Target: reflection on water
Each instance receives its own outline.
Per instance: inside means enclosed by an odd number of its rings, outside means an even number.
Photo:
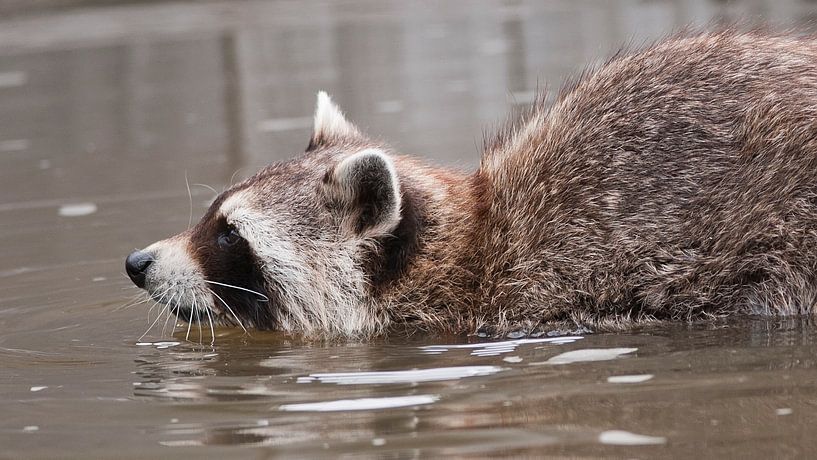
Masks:
[[[450,165],[472,167],[477,163],[483,130],[530,101],[537,87],[555,88],[568,76],[605,58],[623,42],[642,43],[689,24],[710,25],[743,20],[744,26],[797,26],[813,32],[816,3],[796,0],[735,2],[709,0],[597,1],[455,0],[438,4],[410,1],[285,2],[248,0],[240,2],[142,2],[110,8],[83,8],[29,16],[0,16],[0,393],[0,444],[8,457],[194,457],[361,455],[397,457],[535,455],[575,457],[813,457],[817,449],[812,427],[817,423],[817,327],[805,320],[742,320],[696,325],[669,325],[621,334],[515,337],[497,343],[462,337],[389,338],[359,343],[314,343],[273,333],[217,329],[211,346],[210,330],[162,334],[159,323],[143,338],[139,337],[154,320],[122,271],[124,254],[182,229],[202,212],[218,190],[267,163],[302,152],[308,138],[315,92],[328,89],[357,124],[401,149]]]
[[[574,337],[569,340],[521,340],[492,343],[455,343],[429,338],[361,344],[298,344],[276,334],[261,334],[252,340],[232,336],[210,348],[182,343],[165,349],[162,345],[143,346],[137,359],[133,395],[140,400],[174,404],[173,420],[154,427],[152,432],[162,446],[271,446],[293,455],[317,455],[321,452],[352,453],[377,448],[376,452],[424,455],[491,453],[495,454],[547,447],[548,454],[609,455],[611,449],[638,448],[639,455],[655,456],[668,447],[678,456],[695,454],[703,443],[716,455],[730,453],[747,442],[768,453],[785,445],[800,453],[816,448],[812,440],[799,438],[817,418],[812,410],[817,391],[814,379],[817,363],[813,358],[817,331],[810,322],[797,320],[753,321],[716,324],[666,326],[636,333]],[[473,349],[510,348],[520,360],[508,363],[507,354],[473,355]],[[428,353],[429,348],[450,350],[441,354]]]

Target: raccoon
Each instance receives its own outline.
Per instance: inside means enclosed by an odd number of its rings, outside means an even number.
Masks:
[[[323,92],[318,93],[313,134],[305,153],[288,162],[273,164],[221,194],[194,228],[128,255],[125,268],[133,282],[184,320],[228,324],[302,334],[359,337],[396,331],[473,332],[480,330],[531,332],[569,323],[605,330],[658,320],[690,320],[739,314],[810,315],[817,301],[817,40],[807,37],[724,31],[673,37],[636,52],[621,53],[567,85],[549,105],[541,95],[531,108],[487,138],[478,170],[466,172],[432,166],[364,135]]]

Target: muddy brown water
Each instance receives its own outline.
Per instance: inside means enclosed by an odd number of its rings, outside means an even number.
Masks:
[[[655,38],[685,24],[747,19],[750,24],[811,27],[814,4],[799,1],[726,4],[719,2],[450,2],[432,9],[427,2],[339,2],[144,3],[0,18],[0,458],[383,456],[391,457],[482,456],[805,458],[817,455],[817,328],[809,321],[793,319],[735,319],[715,324],[676,324],[616,334],[486,340],[475,337],[420,336],[347,343],[314,343],[277,334],[219,329],[214,344],[194,326],[187,341],[185,328],[159,322],[143,337],[158,311],[145,304],[126,307],[138,294],[123,274],[123,258],[130,251],[186,228],[218,190],[266,163],[292,156],[306,145],[315,92],[325,88],[366,131],[393,141],[397,148],[457,167],[475,166],[482,130],[531,98],[536,85],[555,87],[568,75],[608,55],[619,43]]]

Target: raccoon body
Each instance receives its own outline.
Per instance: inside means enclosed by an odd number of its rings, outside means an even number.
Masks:
[[[812,38],[725,32],[673,38],[638,52],[619,55],[567,86],[549,108],[541,101],[486,141],[480,168],[470,173],[434,167],[368,138],[349,122],[325,93],[319,93],[313,136],[305,153],[292,161],[272,165],[220,195],[195,228],[130,255],[125,266],[135,283],[187,321],[212,321],[315,335],[365,336],[399,329],[461,332],[545,329],[566,322],[607,329],[653,320],[683,320],[737,314],[792,315],[813,313],[817,294],[817,46]]]

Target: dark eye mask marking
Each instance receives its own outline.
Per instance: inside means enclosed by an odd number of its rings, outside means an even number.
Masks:
[[[190,252],[201,268],[207,287],[214,293],[213,302],[220,310],[225,311],[225,316],[231,321],[233,312],[244,326],[253,326],[259,329],[272,329],[275,325],[274,299],[269,298],[264,277],[256,257],[247,241],[241,237],[238,231],[227,223],[226,219],[217,212],[224,197],[219,197],[199,223],[192,230],[190,240]]]

